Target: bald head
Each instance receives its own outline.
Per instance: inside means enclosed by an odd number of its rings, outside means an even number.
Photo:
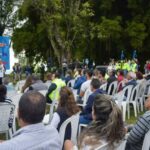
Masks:
[[[19,110],[18,114],[19,118],[20,118],[25,122],[29,124],[41,123],[40,122],[42,121],[45,114],[46,102],[45,97],[43,95],[36,91],[30,91],[22,95],[21,99],[20,97],[19,106]]]

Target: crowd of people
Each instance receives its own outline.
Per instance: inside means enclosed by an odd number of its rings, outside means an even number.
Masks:
[[[58,70],[51,73],[47,73],[46,80],[41,80],[40,76],[33,74],[28,74],[25,82],[21,90],[23,94],[19,101],[18,116],[18,120],[20,128],[14,135],[12,139],[0,142],[0,149],[4,150],[7,149],[33,149],[43,148],[47,149],[60,150],[61,148],[60,138],[58,133],[62,124],[70,117],[80,112],[79,123],[87,125],[87,127],[81,133],[78,138],[78,143],[76,146],[71,140],[71,125],[68,125],[66,129],[63,147],[64,150],[81,149],[86,150],[95,149],[103,145],[108,144],[108,150],[113,150],[121,144],[125,137],[128,131],[128,128],[123,121],[121,109],[120,108],[115,101],[114,97],[111,90],[108,96],[109,88],[112,82],[117,81],[118,85],[117,94],[129,85],[133,85],[133,89],[138,84],[146,83],[150,78],[150,74],[143,75],[139,70],[135,61],[131,63],[132,68],[124,64],[126,68],[118,63],[120,62],[115,63],[115,68],[112,64],[108,66],[108,70],[102,69],[75,68],[74,70],[67,69],[63,78]],[[129,134],[126,144],[125,150],[141,150],[142,148],[143,142],[145,135],[150,129],[150,97],[146,101],[145,106],[148,110],[138,120]],[[54,100],[58,100],[58,106],[49,125],[43,126],[42,122],[46,108],[46,103],[52,104]],[[0,85],[0,96],[1,94],[0,102],[12,103],[11,99],[7,99],[7,93],[10,89],[8,87],[9,83],[8,78],[4,78],[3,85]],[[44,96],[38,92],[42,90],[47,91]],[[80,107],[83,102],[86,97],[86,106]],[[103,84],[106,84],[106,90],[100,88]],[[124,102],[126,99],[126,92],[124,96]]]

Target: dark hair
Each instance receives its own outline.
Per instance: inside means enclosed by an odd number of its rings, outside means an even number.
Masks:
[[[0,102],[5,102],[7,91],[7,90],[6,86],[2,85],[0,85]]]
[[[78,111],[79,113],[79,108],[76,103],[73,93],[68,87],[62,87],[60,91],[60,97],[58,106],[58,110],[61,109],[65,109],[65,110],[69,117],[70,116],[71,116],[77,113]]]
[[[123,76],[124,76],[124,74],[123,70],[118,70],[119,74]]]
[[[136,75],[137,79],[141,80],[142,78],[143,80],[143,74],[139,71],[135,73],[137,74]]]
[[[47,78],[48,80],[52,80],[52,73],[47,73]]]
[[[106,71],[104,70],[99,70],[99,73],[103,76],[101,77],[105,77]]]
[[[112,70],[112,76],[115,76],[116,72],[115,70]]]
[[[55,74],[55,78],[60,78],[60,76],[61,76],[59,71],[57,71],[53,74]]]
[[[100,88],[100,84],[101,86],[99,79],[95,78],[93,80],[92,78],[91,85],[94,89],[96,89]]]
[[[42,121],[45,114],[46,102],[45,97],[43,95],[36,91],[30,91],[28,92],[27,92],[21,96],[19,103],[19,118],[20,118],[27,123],[31,124],[40,123]]]
[[[93,73],[93,71],[91,70],[86,70],[86,74],[90,77],[92,77]]]
[[[106,140],[109,144],[110,148],[114,149],[114,143],[120,142],[123,138],[125,135],[124,123],[123,122],[121,110],[119,108],[115,103],[110,96],[102,94],[98,94],[97,96],[96,94],[95,100],[93,106],[94,114],[96,118],[95,119],[87,128],[81,137],[81,141],[80,146],[85,137],[92,137],[92,143],[90,139],[87,141],[85,141],[92,145],[97,142],[98,145],[99,139],[106,139]],[[87,144],[86,142],[85,144]]]

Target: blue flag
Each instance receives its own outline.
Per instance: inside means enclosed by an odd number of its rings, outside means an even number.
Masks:
[[[121,60],[124,60],[124,56],[125,58],[124,53],[122,50],[121,55]]]
[[[137,54],[135,49],[133,52],[133,56],[132,57],[133,59],[137,58]]]
[[[7,68],[9,71],[10,67],[10,51],[9,53],[10,47],[10,37],[6,37],[0,36],[0,58],[2,61],[6,70]]]

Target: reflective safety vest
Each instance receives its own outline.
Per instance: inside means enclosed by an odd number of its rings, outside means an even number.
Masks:
[[[134,72],[138,71],[137,70],[137,64],[135,62],[133,65],[132,63],[131,70]]]
[[[56,78],[58,79],[55,79],[51,82],[56,84],[56,89],[52,91],[49,95],[49,98],[52,100],[58,100],[59,98],[59,94],[61,87],[62,87],[66,86],[65,82],[60,79]]]
[[[109,77],[109,75],[107,74],[105,74],[105,77],[104,77],[106,81]]]
[[[121,64],[120,63],[116,63],[116,70],[122,69],[121,68]]]

